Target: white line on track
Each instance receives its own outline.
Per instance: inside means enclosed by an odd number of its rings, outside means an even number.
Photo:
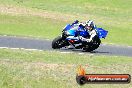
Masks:
[[[85,53],[78,53],[79,55],[83,55]]]
[[[68,53],[74,53],[72,52],[59,52],[61,53],[65,53],[63,54]]]
[[[20,48],[16,48],[4,47],[0,47],[0,49],[8,49],[17,50],[21,50],[34,51],[44,51],[42,50],[36,49],[32,49]]]
[[[33,51],[45,51],[43,50],[36,49],[32,49],[20,48],[16,48],[4,47],[0,47],[0,49],[9,49],[16,50],[20,50]],[[71,54],[75,52],[67,52],[59,51],[60,53],[65,54]],[[86,54],[84,53],[78,53],[76,54],[82,55]],[[90,54],[88,55],[93,56],[95,54]]]

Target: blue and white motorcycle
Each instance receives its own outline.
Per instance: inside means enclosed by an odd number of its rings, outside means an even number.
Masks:
[[[85,30],[82,31],[82,30],[81,29],[81,26],[67,24],[64,28],[62,32],[62,35],[55,38],[52,42],[52,48],[55,49],[59,49],[63,47],[65,47],[71,45],[76,49],[83,49],[81,50],[90,52],[98,48],[101,42],[101,40],[99,39],[104,38],[107,36],[108,31],[105,30],[101,28],[97,28],[95,29],[97,33],[97,34],[93,39],[91,42],[86,42],[82,41],[79,39],[70,38],[67,36],[73,36],[78,37],[76,36],[81,36],[85,38],[89,38],[90,37],[89,33]],[[80,30],[80,31],[76,31],[77,30],[75,29]]]

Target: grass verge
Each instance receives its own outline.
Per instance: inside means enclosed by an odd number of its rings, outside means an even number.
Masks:
[[[76,54],[78,53],[71,53],[67,54],[61,53],[58,51],[34,51],[16,50],[4,49],[0,49],[0,87],[3,88],[12,88],[16,87],[21,88],[25,87],[40,88],[46,87],[47,88],[54,88],[52,87],[59,88],[72,88],[81,87],[88,88],[86,87],[95,88],[95,87],[102,88],[118,88],[116,87],[124,88],[128,88],[132,86],[132,84],[103,84],[97,85],[99,84],[93,84],[81,86],[78,85],[75,80],[77,66],[81,64],[86,70],[87,73],[92,74],[112,74],[116,73],[116,74],[120,73],[124,74],[128,74],[132,75],[132,61],[131,57],[127,57],[107,56],[96,56],[87,54],[81,55]]]

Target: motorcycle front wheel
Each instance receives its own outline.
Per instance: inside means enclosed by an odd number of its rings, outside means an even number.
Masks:
[[[56,37],[52,42],[52,48],[54,49],[58,49],[62,47],[61,43],[62,41],[62,37],[60,36]]]

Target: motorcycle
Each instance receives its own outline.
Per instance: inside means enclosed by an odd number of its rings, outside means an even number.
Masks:
[[[97,28],[95,29],[97,33],[97,35],[93,38],[91,42],[86,42],[79,40],[81,39],[71,38],[67,37],[70,36],[76,36],[74,37],[79,36],[81,36],[85,38],[89,38],[90,36],[88,32],[89,31],[83,30],[82,31],[82,26],[74,25],[67,24],[63,29],[62,34],[62,35],[55,38],[52,42],[52,48],[55,49],[59,49],[63,47],[65,47],[71,45],[76,49],[82,49],[84,51],[90,52],[98,48],[101,43],[101,40],[99,39],[103,38],[105,39],[107,35],[108,31],[107,31],[102,28]],[[81,31],[76,31],[76,29],[79,30]]]

